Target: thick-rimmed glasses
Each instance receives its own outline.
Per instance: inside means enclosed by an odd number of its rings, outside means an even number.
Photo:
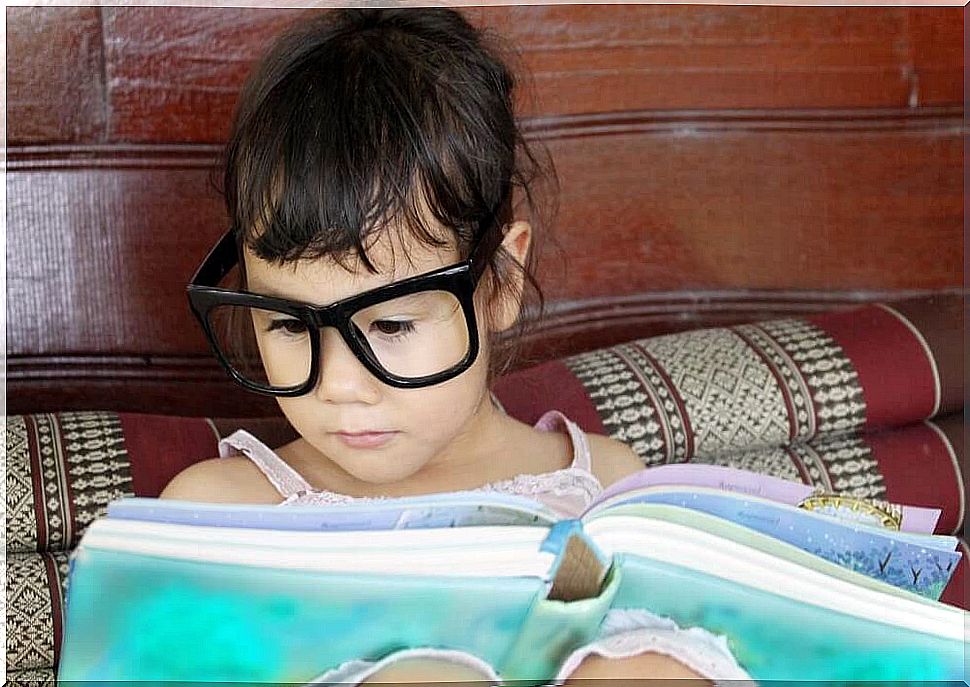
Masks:
[[[200,323],[219,362],[236,382],[255,392],[275,396],[298,396],[309,392],[317,383],[321,362],[320,329],[333,326],[361,363],[377,378],[392,387],[419,388],[444,382],[462,373],[474,363],[479,353],[479,339],[474,307],[474,293],[488,259],[504,238],[501,230],[483,231],[467,260],[358,294],[323,307],[244,291],[234,291],[216,286],[240,260],[233,230],[223,236],[202,263],[187,288],[190,307]]]

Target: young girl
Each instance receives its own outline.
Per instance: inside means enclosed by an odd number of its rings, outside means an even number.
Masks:
[[[626,445],[602,436],[587,435],[560,412],[550,409],[533,428],[505,414],[489,392],[489,383],[509,364],[509,350],[498,348],[498,335],[518,325],[528,285],[542,298],[534,278],[533,223],[537,216],[533,190],[540,169],[519,130],[513,112],[514,79],[485,36],[455,11],[444,9],[332,10],[284,35],[273,46],[242,91],[226,155],[224,189],[232,227],[204,262],[189,288],[191,303],[220,361],[237,382],[255,392],[273,395],[300,438],[274,451],[241,429],[220,442],[220,457],[195,464],[175,477],[160,496],[194,501],[298,504],[326,504],[458,490],[490,490],[536,497],[567,517],[578,515],[604,487],[644,466]],[[596,641],[568,658],[559,677],[670,677],[745,678],[722,641],[700,630],[684,631],[645,612],[612,612]],[[501,679],[483,660],[461,652],[419,647],[372,661],[352,661],[321,677],[322,682],[387,682]],[[514,195],[525,195],[533,222],[514,218]],[[238,290],[213,288],[238,264]]]

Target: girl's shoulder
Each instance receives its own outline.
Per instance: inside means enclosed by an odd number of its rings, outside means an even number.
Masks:
[[[242,455],[206,459],[193,464],[184,469],[171,480],[159,496],[163,498],[212,503],[278,504],[281,499],[280,495],[251,461]]]
[[[603,435],[587,433],[586,437],[590,447],[591,461],[591,470],[601,484],[605,488],[624,477],[644,469],[645,465],[633,450],[626,444],[618,440]]]

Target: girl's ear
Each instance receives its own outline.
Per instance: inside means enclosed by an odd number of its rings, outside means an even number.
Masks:
[[[524,272],[523,271],[531,244],[532,230],[531,225],[528,221],[520,220],[511,224],[506,232],[502,246],[518,264],[519,268],[509,267],[507,278],[511,283],[501,287],[496,295],[499,300],[494,306],[493,332],[503,331],[515,324],[520,312],[522,300]]]

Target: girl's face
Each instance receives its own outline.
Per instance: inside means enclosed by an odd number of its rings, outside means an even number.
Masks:
[[[380,382],[362,364],[334,328],[322,328],[320,335],[322,350],[317,387],[302,397],[276,398],[286,418],[309,445],[358,480],[370,483],[394,483],[455,457],[470,457],[469,449],[491,408],[486,385],[489,350],[484,295],[487,289],[483,278],[475,294],[476,316],[481,349],[473,365],[457,377],[437,385],[415,389],[399,389]],[[271,265],[246,250],[244,256],[249,291],[322,306],[397,281],[457,263],[461,260],[452,236],[448,246],[436,249],[395,231],[384,231],[366,253],[379,272],[373,275],[358,262],[351,273],[328,257],[284,266]],[[341,432],[387,432],[383,436],[357,439],[341,436]]]

